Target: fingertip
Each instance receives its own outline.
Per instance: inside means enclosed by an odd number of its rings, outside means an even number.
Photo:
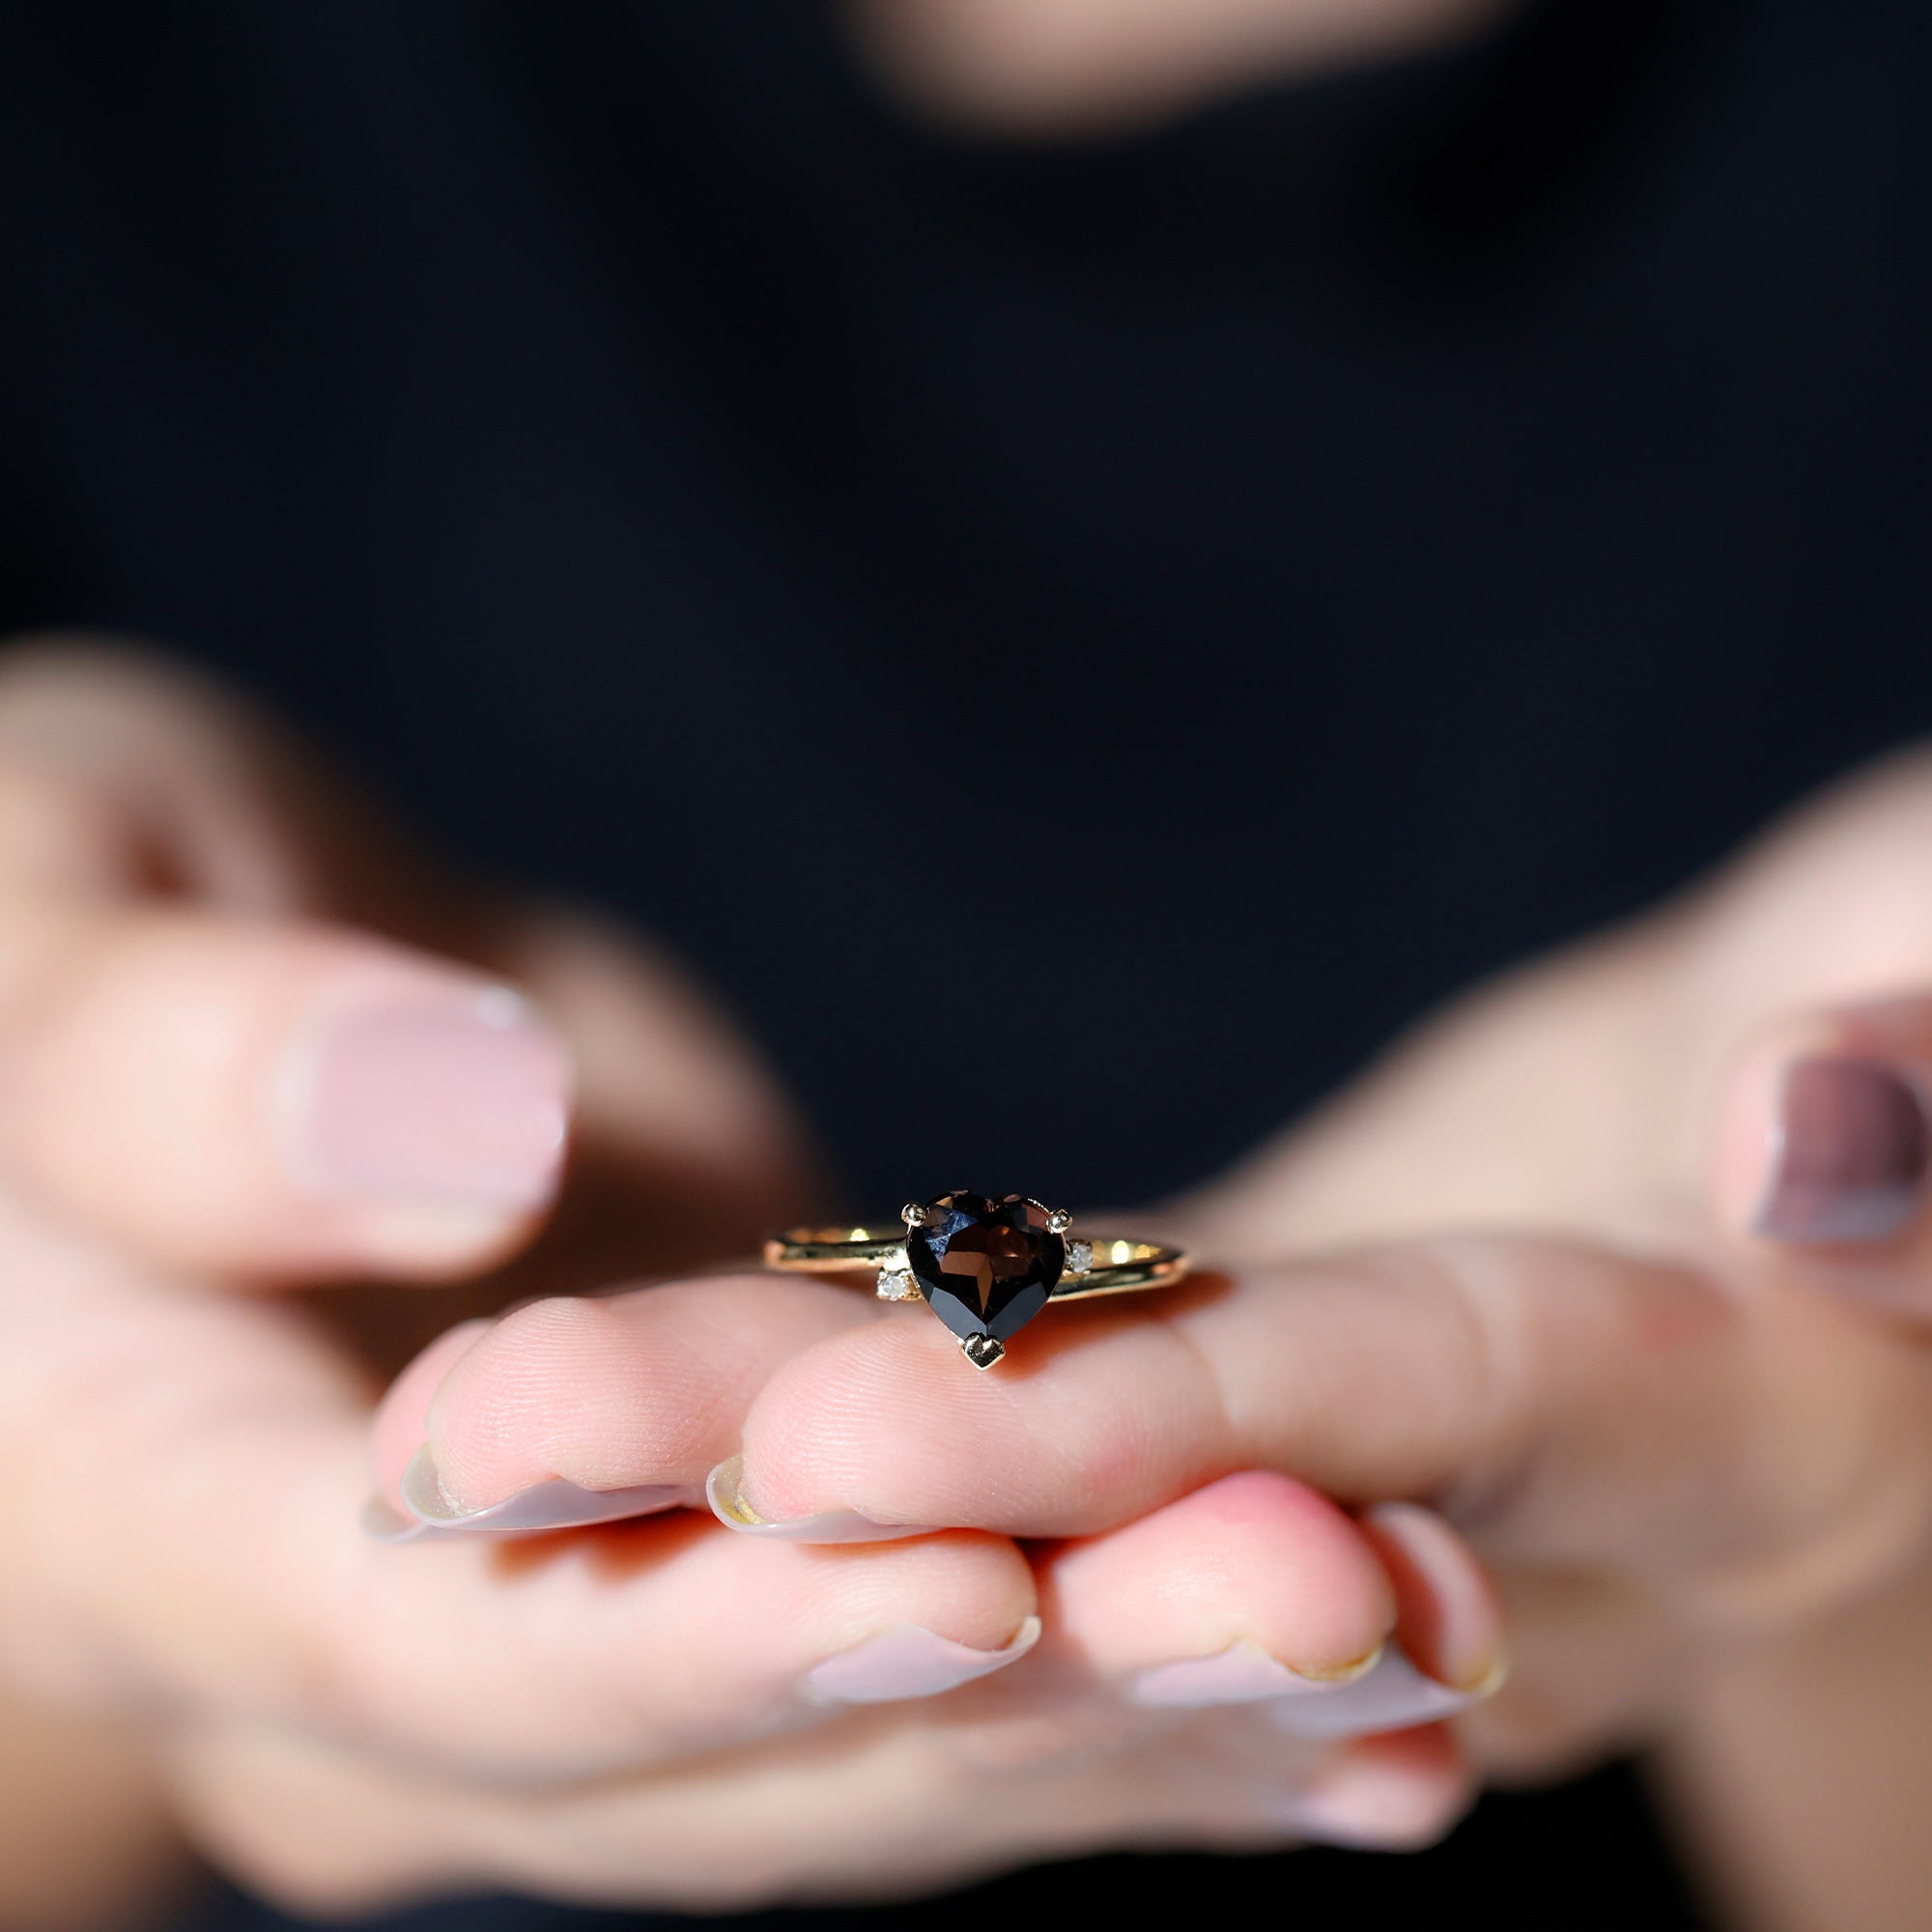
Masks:
[[[919,1624],[897,1624],[825,1661],[808,1673],[802,1690],[807,1701],[817,1704],[867,1704],[903,1701],[939,1695],[1008,1667],[1032,1650],[1042,1630],[1037,1616],[1028,1616],[1007,1642],[993,1649],[981,1649],[946,1638]]]
[[[1180,1379],[1173,1406],[1136,1398],[1136,1389],[1156,1379],[1161,1366],[1185,1366],[1189,1358],[1155,1325],[1117,1324],[1102,1337],[1097,1320],[1077,1336],[1044,1336],[1020,1358],[984,1374],[963,1359],[955,1339],[922,1307],[899,1309],[872,1306],[870,1319],[780,1365],[750,1406],[742,1441],[741,1493],[759,1518],[790,1522],[843,1510],[879,1522],[978,1525],[1030,1537],[1077,1533],[1142,1509],[1150,1488],[1170,1494],[1193,1474],[1184,1467],[1170,1475],[1178,1437],[1188,1446],[1176,1413],[1198,1406],[1199,1386]],[[1095,1380],[1113,1382],[1106,1400],[1094,1400]]]
[[[541,1487],[546,1507],[569,1505],[571,1520],[588,1520],[602,1499],[643,1491],[694,1504],[701,1500],[707,1476],[736,1444],[749,1400],[778,1364],[841,1326],[866,1318],[856,1296],[822,1284],[749,1274],[666,1284],[609,1295],[546,1297],[509,1312],[454,1362],[426,1401],[412,1454],[426,1442],[436,1475],[434,1518],[473,1520]]]
[[[1340,1509],[1307,1486],[1272,1472],[1247,1471],[1222,1478],[1114,1532],[1063,1547],[1051,1563],[1054,1620],[1096,1673],[1120,1685],[1131,1701],[1166,1707],[1248,1701],[1348,1684],[1369,1671],[1394,1627],[1396,1606],[1387,1576],[1360,1530]]]
[[[1499,1687],[1507,1668],[1504,1614],[1485,1569],[1460,1536],[1435,1513],[1417,1505],[1398,1502],[1375,1506],[1362,1517],[1362,1530],[1388,1574],[1396,1604],[1395,1633],[1406,1656],[1420,1670],[1451,1690],[1472,1698],[1487,1696]]]
[[[400,1504],[402,1474],[423,1443],[427,1433],[427,1415],[434,1397],[452,1369],[493,1326],[489,1320],[479,1318],[457,1324],[432,1341],[396,1378],[379,1403],[372,1424],[372,1443],[378,1497]]]
[[[571,1075],[562,1040],[522,998],[460,966],[350,929],[170,909],[57,907],[15,915],[0,978],[0,1004],[33,1011],[33,1025],[8,1039],[10,1074],[0,1134],[11,1174],[60,1210],[165,1261],[243,1283],[351,1275],[440,1279],[488,1266],[528,1236],[552,1201],[562,1169]]]
[[[1285,1821],[1309,1839],[1340,1848],[1390,1852],[1420,1852],[1441,1841],[1468,1810],[1475,1797],[1474,1783],[1450,1735],[1440,1725],[1354,1741],[1336,1753],[1287,1804]]]
[[[1007,1652],[1010,1662],[1038,1642],[1045,1613],[1035,1569],[1019,1547],[1009,1539],[983,1531],[946,1531],[916,1540],[834,1547],[795,1546],[771,1559],[798,1574],[797,1602],[808,1616],[831,1605],[855,1628],[876,1631],[913,1621],[952,1641],[984,1653]]]
[[[763,1517],[745,1495],[743,1484],[744,1456],[735,1454],[714,1466],[704,1481],[704,1498],[715,1519],[733,1533],[768,1540],[816,1544],[846,1544],[896,1540],[932,1534],[934,1525],[878,1522],[847,1508],[823,1511],[802,1519],[774,1520]]]
[[[563,1040],[527,1001],[510,988],[450,973],[358,973],[318,998],[279,1055],[271,1099],[279,1154],[299,1192],[339,1213],[347,1231],[385,1264],[429,1275],[498,1256],[547,1209],[558,1186],[567,1137],[573,1072]]]
[[[625,1320],[630,1297],[556,1296],[510,1310],[444,1377],[425,1409],[424,1435],[442,1505],[456,1514],[488,1507],[537,1484],[562,1476],[587,1490],[626,1487],[619,1463],[635,1466],[651,1415],[665,1406],[658,1382],[663,1364]],[[695,1379],[689,1393],[694,1406],[701,1406],[709,1392]]]

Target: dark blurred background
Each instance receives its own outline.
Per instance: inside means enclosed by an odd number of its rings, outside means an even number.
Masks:
[[[1455,51],[1246,93],[1152,130],[1071,143],[936,131],[880,94],[820,4],[60,4],[0,7],[0,629],[87,624],[158,638],[265,695],[470,863],[614,909],[669,936],[737,1006],[810,1112],[855,1205],[961,1181],[1075,1200],[1152,1195],[1201,1179],[1334,1084],[1412,1017],[1486,970],[1628,910],[1684,879],[1799,791],[1932,719],[1927,587],[1932,15],[1907,0],[1536,0]],[[1023,1899],[1077,1912],[1211,1910],[1256,1881],[1280,1904],[1545,1926],[1691,1923],[1631,1779],[1615,1770],[1558,1795],[1493,1800],[1455,1843],[1416,1861],[1122,1861],[1025,1882]],[[468,1931],[552,1923],[462,1907],[411,1922]],[[886,1914],[936,1927],[981,1898]]]

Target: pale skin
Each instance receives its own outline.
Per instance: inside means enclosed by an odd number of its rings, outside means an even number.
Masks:
[[[1088,136],[1127,129],[1183,112],[1206,99],[1288,76],[1411,54],[1471,31],[1504,13],[1508,0],[847,0],[854,36],[881,77],[925,115],[1022,138]]]
[[[1875,1039],[1904,1063],[1932,1055],[1931,773],[1907,763],[1816,805],[1682,904],[1467,1000],[1352,1092],[1203,1196],[1158,1211],[1213,1268],[1197,1288],[1044,1317],[996,1375],[975,1376],[931,1319],[828,1283],[680,1271],[749,1252],[765,1228],[817,1205],[802,1133],[750,1053],[679,971],[632,940],[447,879],[275,735],[215,695],[137,661],[19,655],[0,677],[0,1415],[9,1569],[0,1579],[0,1666],[21,1698],[6,1776],[37,1924],[114,1927],[176,1869],[180,1834],[268,1893],[315,1912],[360,1910],[460,1885],[696,1907],[905,1893],[1033,1859],[1118,1845],[1423,1844],[1449,1827],[1478,1780],[1559,1770],[1631,1744],[1658,1746],[1692,1838],[1741,1924],[1916,1926],[1932,1880],[1893,1796],[1921,1782],[1932,1366],[1918,1340],[1932,1229],[1845,1252],[1792,1251],[1752,1236],[1781,1067],[1821,1041]],[[923,109],[1024,136],[1132,127],[1250,79],[1421,46],[1489,16],[1462,0],[1103,5],[872,0],[852,13],[882,73]],[[325,1189],[288,1152],[290,1078],[320,1014],[395,1000],[462,1004],[508,982],[575,1067],[572,1166],[496,1205]],[[403,1467],[425,1444],[452,1503],[480,1509],[541,1482],[699,1492],[714,1465],[742,1450],[744,1498],[773,1521],[842,1510],[936,1533],[851,1545],[744,1538],[692,1509],[564,1536],[370,1542],[356,1519],[372,1481],[399,1511]],[[1157,1672],[1235,1654],[1337,1685],[1393,1639],[1431,1682],[1478,1701],[1454,1722],[1319,1742],[1284,1734],[1289,1695],[1232,1704],[1136,1701]],[[819,1668],[910,1624],[998,1663],[972,1683],[859,1707],[801,1693]],[[922,1807],[965,1821],[946,1839],[881,1827]]]

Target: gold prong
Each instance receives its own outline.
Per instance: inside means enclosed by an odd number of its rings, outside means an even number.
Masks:
[[[914,1202],[907,1202],[900,1210],[900,1219],[909,1230],[923,1227],[926,1223],[928,1211],[924,1204]]]
[[[1070,1211],[1065,1208],[1056,1208],[1049,1211],[1047,1224],[1049,1231],[1056,1236],[1064,1236],[1071,1226],[1073,1217]]]
[[[990,1335],[973,1335],[961,1338],[960,1348],[967,1360],[977,1369],[983,1372],[992,1368],[1004,1357],[1006,1350],[1003,1343]]]

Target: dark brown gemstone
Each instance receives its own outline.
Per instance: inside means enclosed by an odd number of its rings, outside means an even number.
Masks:
[[[951,1331],[964,1340],[980,1335],[1004,1342],[1040,1312],[1065,1267],[1065,1240],[1049,1229],[1049,1210],[1037,1201],[1014,1193],[996,1201],[968,1191],[952,1191],[925,1203],[925,1224],[908,1229],[906,1247],[911,1269],[927,1303]]]

